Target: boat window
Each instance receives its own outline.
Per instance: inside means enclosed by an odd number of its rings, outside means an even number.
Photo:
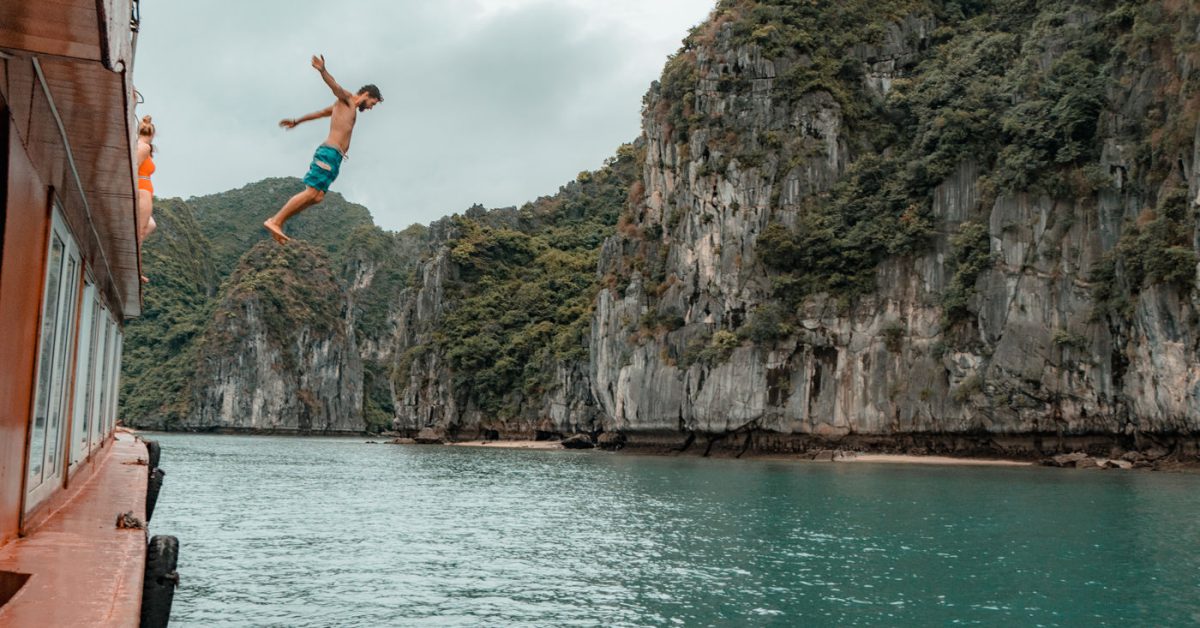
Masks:
[[[92,277],[86,277],[80,316],[77,367],[73,407],[73,435],[71,439],[71,466],[73,467],[86,459],[90,449],[91,416],[94,403],[94,379],[98,363],[96,352],[98,335],[95,331],[97,310],[96,288]]]
[[[114,417],[116,405],[116,379],[119,369],[120,361],[121,336],[111,317],[106,323],[109,329],[108,344],[108,378],[104,383],[104,391],[107,395],[107,400],[104,404],[104,436],[108,436],[113,430]]]
[[[56,206],[53,212],[43,302],[34,408],[31,425],[26,508],[31,508],[54,491],[62,476],[66,434],[66,415],[69,408],[68,384],[73,370],[78,308],[77,300],[82,269],[79,251],[61,216],[61,210]]]
[[[67,438],[64,432],[66,427],[69,404],[68,385],[74,364],[75,336],[77,316],[77,302],[80,268],[80,260],[76,255],[68,255],[65,261],[59,328],[57,335],[63,341],[56,343],[54,361],[54,377],[51,387],[51,410],[47,417],[48,421],[46,440],[46,475],[54,475],[62,466],[61,462]]]
[[[120,397],[120,379],[122,370],[120,367],[123,356],[123,332],[118,325],[116,333],[117,338],[116,343],[116,352],[113,369],[114,377],[112,396],[112,409],[111,414],[113,422],[112,428],[115,428],[119,407],[118,401]]]
[[[106,376],[103,383],[104,389],[104,403],[102,407],[102,437],[107,437],[112,431],[114,424],[114,412],[116,405],[116,390],[114,384],[118,377],[120,340],[118,328],[111,317],[106,318],[105,324],[108,329],[107,337],[108,341],[106,356]]]
[[[52,361],[54,350],[55,336],[57,329],[58,301],[60,294],[61,269],[65,246],[61,238],[56,234],[52,234],[47,279],[45,284],[38,375],[35,406],[30,442],[28,487],[35,488],[41,484],[43,476],[47,418],[49,413]]]
[[[113,343],[112,332],[107,309],[102,309],[100,315],[99,326],[102,338],[100,353],[100,365],[95,384],[96,406],[94,411],[93,422],[94,436],[93,447],[102,445],[107,434],[106,426],[107,420],[107,414],[106,410],[109,398],[107,382],[110,375],[111,352]]]

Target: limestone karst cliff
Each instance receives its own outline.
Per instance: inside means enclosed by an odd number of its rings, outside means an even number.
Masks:
[[[1200,425],[1194,197],[1200,91],[1197,10],[1182,5],[1107,3],[819,3],[721,2],[710,21],[694,30],[645,100],[641,169],[620,227],[602,246],[598,268],[602,281],[590,327],[587,371],[558,372],[547,406],[510,423],[450,404],[443,384],[440,404],[406,390],[402,427],[490,428],[621,431],[628,436],[683,441],[690,435],[759,434],[762,447],[804,446],[808,436],[944,444],[969,435],[976,446],[1004,448],[1001,436],[1029,436],[1021,447],[1059,447],[1064,437],[1104,436],[1134,445],[1144,438],[1188,436]],[[416,309],[431,313],[456,265],[444,254],[426,264]],[[442,355],[424,354],[434,373]]]
[[[180,427],[311,431],[316,432],[356,431],[362,428],[362,362],[352,328],[341,314],[347,295],[333,275],[328,255],[312,246],[296,241],[282,247],[264,240],[243,256],[222,290],[212,321],[199,341],[197,355],[199,362],[193,386],[194,409]]]
[[[607,432],[628,440],[680,444],[716,439],[763,448],[791,449],[834,438],[868,445],[1047,451],[1092,440],[1131,447],[1167,442],[1194,453],[1200,421],[1200,306],[1197,301],[1198,217],[1193,201],[1200,188],[1200,10],[1189,3],[986,0],[951,3],[904,0],[805,3],[725,0],[689,35],[644,99],[643,134],[602,168],[523,208],[469,212],[437,223],[391,258],[412,272],[376,291],[372,339],[355,345],[372,364],[368,394],[377,426],[389,418],[403,431],[434,427],[457,435]]]
[[[419,226],[401,233],[386,233],[374,226],[366,209],[331,193],[322,205],[293,220],[289,227],[301,240],[280,248],[267,240],[259,222],[303,186],[296,179],[268,179],[230,192],[180,201],[176,198],[157,201],[158,230],[146,245],[146,268],[151,277],[144,316],[128,324],[128,349],[123,366],[122,416],[127,425],[154,429],[307,432],[357,432],[391,425],[393,414],[389,382],[390,353],[380,351],[380,345],[390,346],[392,303],[406,283],[425,231]]]
[[[538,433],[590,432],[600,429],[602,418],[592,395],[589,374],[589,329],[595,297],[601,286],[596,270],[601,243],[612,234],[637,173],[639,148],[626,144],[600,171],[583,173],[553,196],[540,198],[519,208],[485,212],[481,207],[432,225],[429,256],[418,265],[412,285],[400,296],[394,347],[397,429],[412,430],[428,427],[466,435],[494,433],[529,436]]]

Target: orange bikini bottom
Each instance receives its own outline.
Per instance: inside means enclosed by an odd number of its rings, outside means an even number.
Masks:
[[[150,192],[153,194],[154,190],[153,185],[149,177],[143,177],[139,176],[138,181],[138,190],[145,190]]]

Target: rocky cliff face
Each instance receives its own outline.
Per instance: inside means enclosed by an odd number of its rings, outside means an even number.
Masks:
[[[397,356],[393,379],[398,430],[416,431],[428,427],[464,437],[505,435],[529,437],[559,433],[598,431],[600,415],[592,397],[588,375],[588,325],[598,283],[595,271],[599,244],[612,230],[636,172],[636,148],[626,145],[601,171],[584,173],[553,196],[544,197],[521,208],[485,211],[480,207],[431,225],[427,258],[418,265],[412,285],[400,295],[393,355]]]
[[[301,187],[299,180],[270,179],[226,193],[193,199],[158,199],[156,210],[160,229],[146,244],[146,266],[153,280],[147,291],[147,316],[129,324],[129,346],[124,363],[122,413],[125,424],[152,429],[325,433],[358,432],[391,424],[393,412],[387,374],[390,370],[393,301],[406,284],[426,231],[419,226],[393,235],[374,227],[367,210],[334,195],[288,225],[293,235],[303,238],[280,248],[267,238],[257,223]]]
[[[855,1],[816,4],[726,0],[685,41],[645,99],[643,136],[595,172],[519,209],[473,209],[408,235],[346,230],[324,247],[339,274],[340,321],[317,329],[284,320],[282,335],[264,313],[263,295],[222,290],[225,312],[211,333],[240,340],[213,353],[194,386],[195,428],[232,422],[257,429],[294,414],[314,429],[348,429],[355,423],[414,431],[430,427],[461,437],[591,432],[643,443],[797,449],[834,440],[878,447],[1044,451],[1086,444],[1143,447],[1159,441],[1194,453],[1200,411],[1200,310],[1196,291],[1200,228],[1193,200],[1200,191],[1200,13],[1188,3]],[[199,205],[203,228],[217,235],[260,191],[285,194],[289,182],[272,181]],[[250,363],[285,366],[284,373],[266,374]]]
[[[341,312],[348,297],[330,270],[332,263],[326,253],[296,240],[283,247],[263,241],[244,256],[223,289],[214,320],[199,344],[201,362],[194,383],[195,401],[182,429],[207,429],[321,432],[362,431],[363,369],[353,330]]]
[[[777,226],[795,247],[828,244],[812,236],[811,214],[845,197],[845,180],[862,175],[876,155],[901,152],[900,145],[862,135],[864,125],[832,91],[813,87],[798,97],[782,79],[819,62],[806,54],[769,57],[756,37],[738,38],[748,3],[726,3],[680,58],[647,99],[645,189],[634,216],[643,238],[618,236],[606,243],[599,267],[623,280],[599,296],[591,337],[591,381],[609,429],[676,433],[750,431],[821,436],[977,435],[984,443],[998,435],[1174,437],[1200,429],[1200,334],[1195,297],[1194,199],[1196,192],[1197,12],[1177,6],[1160,28],[1177,45],[1147,50],[1131,39],[1104,53],[1078,51],[1097,33],[1120,37],[1126,24],[1111,8],[1067,3],[1006,25],[942,24],[934,12],[917,11],[886,23],[874,39],[846,47],[861,67],[861,96],[882,117],[924,95],[956,37],[1005,37],[1017,57],[997,80],[1010,82],[1018,70],[1044,80],[1078,55],[1096,54],[1099,76],[1077,78],[1101,83],[1105,100],[1079,158],[1042,165],[1092,179],[1074,188],[998,182],[1003,147],[960,156],[946,175],[897,215],[927,222],[927,236],[918,248],[884,256],[871,268],[868,291],[823,290],[795,300],[780,286],[808,269],[787,267],[791,260],[818,261],[812,255],[794,254],[781,263],[764,260],[763,234]],[[683,115],[672,115],[671,71],[688,73]],[[1171,250],[1156,277],[1139,268],[1156,245]],[[677,322],[638,334],[647,313],[653,319]],[[936,111],[942,125],[978,112]],[[631,267],[630,260],[661,261],[650,273]],[[982,262],[964,278],[973,246]],[[977,89],[976,78],[959,76],[962,90]],[[923,139],[901,129],[894,142]],[[1176,133],[1176,140],[1148,137],[1147,133]],[[974,46],[976,66],[989,62]]]
[[[688,442],[693,438],[756,433],[761,447],[803,447],[816,438],[947,447],[1049,449],[1093,435],[1135,446],[1144,438],[1176,439],[1200,428],[1200,343],[1195,296],[1195,139],[1198,119],[1197,14],[1193,9],[1059,2],[1036,9],[987,2],[967,12],[911,2],[797,8],[762,2],[723,2],[672,61],[646,99],[640,181],[633,183],[625,218],[601,249],[597,267],[603,279],[589,328],[587,370],[572,364],[545,365],[556,383],[537,403],[526,400],[517,422],[460,403],[445,356],[411,333],[401,344],[416,355],[398,389],[401,427],[441,426],[526,431],[533,425],[560,431],[620,431],[631,439]],[[459,270],[446,247],[422,267],[422,284],[406,297],[400,330],[446,316],[445,289]]]

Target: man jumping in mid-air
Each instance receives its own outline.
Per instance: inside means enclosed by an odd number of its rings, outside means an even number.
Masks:
[[[333,92],[337,99],[331,106],[296,119],[285,119],[278,124],[285,129],[291,129],[303,122],[331,116],[329,134],[324,143],[317,148],[308,172],[303,181],[307,187],[287,201],[277,214],[266,220],[263,224],[277,242],[286,243],[289,239],[283,232],[284,223],[294,215],[322,201],[326,192],[339,173],[340,166],[347,153],[358,112],[368,110],[383,101],[379,89],[373,84],[365,85],[354,95],[339,85],[327,71],[323,56],[313,56],[311,65],[319,71],[323,79]]]

